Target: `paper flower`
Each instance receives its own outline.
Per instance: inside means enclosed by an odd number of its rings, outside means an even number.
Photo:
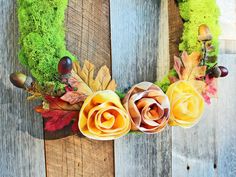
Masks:
[[[196,124],[200,119],[204,110],[204,100],[203,98],[197,90],[187,81],[176,81],[178,82],[171,84],[166,93],[170,101],[170,103],[171,111],[169,124],[172,125],[176,125],[187,128],[192,126]]]
[[[145,133],[155,133],[159,132],[164,129],[168,122],[170,108],[169,107],[169,102],[168,98],[161,89],[157,86],[149,82],[142,82],[133,86],[131,89],[127,94],[123,100],[123,103],[125,108],[128,112],[130,117],[131,117],[132,126],[132,130],[137,130],[141,131]]]
[[[110,90],[105,90],[103,91],[98,91],[87,97],[80,111],[79,118],[79,128],[82,134],[87,137],[92,139],[101,140],[112,140],[120,137],[126,134],[130,131],[131,125],[130,119],[126,111],[122,105],[120,99],[116,93]]]

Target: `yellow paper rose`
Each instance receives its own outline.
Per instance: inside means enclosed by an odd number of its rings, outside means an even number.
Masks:
[[[187,128],[192,126],[196,124],[200,119],[203,113],[204,109],[204,100],[203,98],[195,88],[187,81],[185,81],[181,80],[174,83],[168,88],[167,93],[166,93],[170,101],[171,109],[169,124],[174,126],[175,125],[176,125]]]
[[[98,91],[91,95],[85,100],[83,105],[80,111],[79,118],[79,128],[83,135],[89,138],[100,140],[112,140],[120,137],[126,134],[130,131],[131,125],[130,119],[122,105],[120,99],[115,92],[108,90]]]

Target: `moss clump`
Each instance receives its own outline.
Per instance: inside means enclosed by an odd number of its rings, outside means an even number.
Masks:
[[[219,9],[216,3],[216,0],[179,0],[178,3],[181,17],[183,18],[184,22],[184,28],[182,37],[182,41],[179,46],[179,50],[182,51],[186,50],[189,54],[190,53],[194,51],[201,51],[201,44],[198,40],[198,27],[202,24],[206,24],[209,28],[211,32],[213,37],[212,44],[215,48],[215,50],[209,53],[210,56],[217,56],[218,52],[219,52],[218,45],[219,47],[218,37],[220,33],[220,27],[218,21],[220,13]]]
[[[68,0],[18,0],[18,16],[20,36],[19,41],[21,48],[19,55],[19,59],[21,63],[30,69],[31,74],[35,77],[37,81],[41,83],[49,81],[55,81],[55,77],[57,74],[57,65],[60,59],[64,56],[68,56],[75,59],[66,49],[65,42],[64,19],[65,10],[67,6]]]
[[[171,84],[170,78],[175,77],[177,77],[177,74],[175,70],[173,69],[171,69],[167,75],[163,77],[164,78],[160,81],[156,81],[155,84],[160,87],[163,91],[165,93],[167,92],[168,88]]]

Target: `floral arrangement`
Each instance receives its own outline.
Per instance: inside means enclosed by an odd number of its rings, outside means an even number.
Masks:
[[[209,53],[214,48],[211,43],[212,37],[210,30],[206,24],[201,24],[198,29],[198,40],[202,45],[202,51],[194,51],[189,54],[183,50],[181,57],[174,57],[174,67],[164,79],[160,82],[153,83],[145,81],[132,86],[130,90],[126,93],[122,93],[116,90],[117,83],[111,77],[109,69],[105,66],[101,67],[95,77],[95,66],[86,60],[82,66],[65,48],[63,24],[64,12],[67,2],[66,0],[43,1],[37,1],[37,10],[32,11],[35,6],[35,1],[29,1],[19,0],[20,7],[18,11],[19,17],[21,51],[19,56],[21,62],[29,68],[34,78],[35,79],[20,72],[11,73],[10,78],[11,82],[16,86],[25,90],[31,94],[27,100],[42,99],[42,104],[36,107],[35,111],[41,114],[45,121],[45,130],[50,131],[56,131],[62,129],[72,123],[72,131],[76,133],[80,132],[85,136],[92,139],[101,140],[112,140],[123,136],[132,131],[153,134],[162,131],[168,124],[172,126],[180,126],[186,128],[194,126],[201,118],[204,108],[205,102],[209,104],[212,97],[216,97],[217,91],[216,80],[220,77],[224,77],[229,73],[226,67],[215,65],[207,65]],[[55,25],[57,30],[60,28],[59,33],[45,27]],[[46,13],[50,13],[50,22],[43,18]],[[47,45],[42,45],[42,40],[46,40]],[[38,55],[43,57],[43,60],[38,60]],[[52,36],[52,39],[56,38],[60,41],[50,40]],[[41,16],[36,16],[38,12]],[[35,18],[30,19],[33,15]],[[53,19],[56,23],[52,23]],[[39,23],[44,25],[36,25]],[[46,68],[45,73],[43,68]]]

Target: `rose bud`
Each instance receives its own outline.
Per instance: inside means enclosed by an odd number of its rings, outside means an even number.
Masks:
[[[21,88],[25,89],[30,87],[33,81],[33,80],[30,76],[26,76],[26,75],[20,72],[15,72],[10,75],[10,80],[13,85],[19,88]]]
[[[210,41],[212,38],[212,36],[210,32],[209,27],[205,24],[203,24],[199,26],[198,33],[199,37],[198,35],[198,40],[201,41]]]

